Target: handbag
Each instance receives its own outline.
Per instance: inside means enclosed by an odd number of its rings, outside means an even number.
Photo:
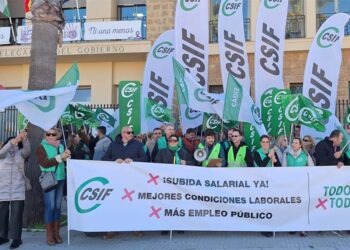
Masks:
[[[48,192],[52,190],[57,186],[58,182],[56,178],[55,174],[57,170],[57,165],[54,172],[50,171],[51,172],[42,172],[39,178],[39,182],[41,186],[44,191],[44,192]]]

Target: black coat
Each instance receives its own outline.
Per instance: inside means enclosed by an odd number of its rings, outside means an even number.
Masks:
[[[118,159],[120,159],[124,160],[128,158],[131,159],[136,162],[147,162],[147,157],[143,147],[143,144],[133,139],[129,141],[127,145],[124,146],[122,141],[118,138],[117,137],[116,141],[112,142],[109,147],[106,153],[102,158],[103,161],[114,161]]]
[[[340,162],[342,162],[342,159],[336,159],[334,156],[335,152],[341,151],[340,147],[335,147],[334,148],[333,143],[327,136],[325,139],[321,141],[316,145],[315,150],[314,156],[316,161],[316,166],[334,166],[338,164]]]
[[[159,150],[155,158],[155,163],[173,164],[174,162],[175,151],[171,151],[170,149],[166,148],[167,149],[163,149]],[[178,152],[180,159],[186,161],[186,165],[195,165],[195,163],[193,159],[190,155],[185,149],[181,148]]]

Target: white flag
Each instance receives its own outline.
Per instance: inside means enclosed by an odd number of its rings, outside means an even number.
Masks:
[[[304,95],[313,101],[316,107],[326,109],[334,114],[336,111],[336,103],[340,68],[342,60],[342,53],[341,49],[344,36],[344,27],[349,20],[350,16],[348,14],[340,13],[334,15],[327,19],[325,23],[320,27],[314,39],[310,49],[306,65],[304,76],[303,95]],[[329,120],[327,124],[325,124],[326,130],[325,132],[318,132],[314,129],[303,126],[301,131],[302,135],[310,135],[319,140],[330,134],[332,130],[337,129],[340,123],[334,115]]]
[[[283,76],[283,61],[286,23],[288,8],[288,0],[281,0],[277,1],[273,0],[262,0],[260,3],[259,14],[257,19],[256,34],[255,59],[255,101],[260,106],[261,97],[265,91],[271,88],[284,89]]]
[[[144,79],[142,87],[141,103],[142,133],[152,132],[154,128],[159,127],[165,122],[159,119],[159,116],[155,115],[151,116],[147,114],[154,114],[147,109],[153,109],[154,106],[160,104],[165,109],[171,109],[172,107],[174,90],[174,80],[172,58],[174,56],[175,48],[175,37],[174,30],[169,30],[160,35],[153,45],[147,59],[144,74]],[[152,102],[153,105],[147,105]]]
[[[0,109],[15,105],[22,114],[33,124],[45,130],[48,130],[55,126],[68,105],[72,101],[79,83],[79,71],[77,66],[75,63],[55,86],[55,88],[44,90],[0,90]]]
[[[186,104],[191,108],[195,110],[208,113],[217,114],[222,118],[223,108],[223,102],[219,98],[221,95],[210,94],[205,88],[196,82],[193,78],[182,66],[175,58],[174,61],[174,67],[175,83],[177,84],[177,88],[182,90],[182,93],[184,96]]]
[[[249,94],[250,92],[250,87],[251,83],[249,73],[249,65],[245,42],[245,36],[243,18],[243,0],[223,0],[220,5],[218,23],[218,37],[220,49],[220,60],[224,91],[226,90],[226,79],[228,79],[228,74],[233,75],[242,85]]]
[[[176,52],[176,58],[185,69],[189,70],[190,74],[200,85],[206,89],[208,85],[209,43],[209,0],[201,1],[178,0],[176,8],[175,25],[175,36],[176,44],[175,48]],[[183,131],[189,128],[193,128],[202,125],[203,119],[203,113],[194,111],[183,103],[179,103],[181,118],[181,122]],[[181,90],[176,89],[178,95]]]

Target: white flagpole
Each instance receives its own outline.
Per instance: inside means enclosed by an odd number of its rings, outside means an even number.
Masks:
[[[8,17],[10,22],[12,34],[13,38],[16,44],[17,42],[15,34],[13,25],[11,17],[10,16]]]
[[[78,15],[79,22],[81,22],[81,19],[79,9],[79,5],[78,0],[76,0],[77,16]]]

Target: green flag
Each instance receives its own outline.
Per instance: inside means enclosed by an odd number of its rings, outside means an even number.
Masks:
[[[218,115],[214,114],[204,113],[203,121],[203,125],[202,130],[204,131],[208,129],[211,129],[215,131],[213,132],[219,133],[221,132],[222,126],[222,121]]]
[[[97,108],[94,115],[95,119],[100,122],[105,122],[109,124],[110,126],[114,127],[114,125],[116,121],[114,117],[107,112],[105,111],[101,108]]]
[[[25,117],[21,112],[18,112],[17,119],[17,130],[21,131],[26,128],[28,123],[29,123],[28,119],[26,118]]]
[[[140,115],[141,104],[140,100],[141,96],[141,85],[139,81],[121,81],[118,88],[119,92],[118,96],[119,102],[120,127],[121,128],[128,126],[132,127],[135,134],[139,134],[141,131],[141,113]]]
[[[175,120],[173,116],[172,110],[171,110],[163,105],[152,100],[147,98],[146,97],[144,101],[146,109],[145,115],[146,120],[149,119],[154,119],[160,122],[164,122],[173,123],[175,122]]]
[[[333,114],[325,109],[318,108],[314,106],[313,102],[304,96],[300,94],[296,94],[294,95],[288,95],[282,96],[282,106],[284,110],[284,115],[287,120],[292,123],[297,124],[304,125],[308,127],[313,128],[321,133],[327,131],[324,125],[326,120]]]
[[[244,123],[243,126],[243,131],[246,145],[253,151],[254,150],[260,147],[260,137],[258,132],[254,126],[252,124],[248,123]]]
[[[347,110],[344,115],[343,120],[343,125],[350,125],[350,107],[348,107]]]

